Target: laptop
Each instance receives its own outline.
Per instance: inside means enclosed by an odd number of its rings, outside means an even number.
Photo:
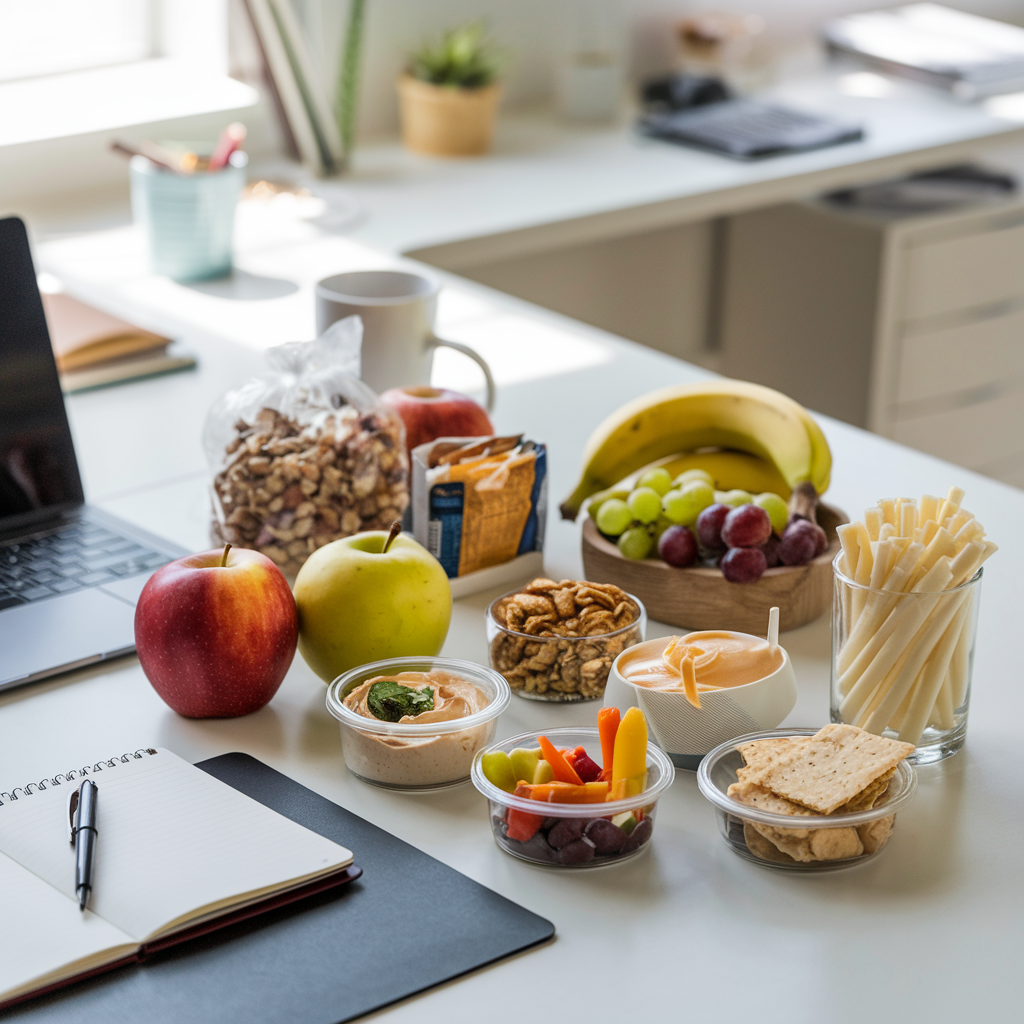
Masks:
[[[85,503],[83,490],[25,227],[19,218],[0,219],[0,690],[134,652],[134,608],[142,587],[156,568],[185,554],[184,550]]]

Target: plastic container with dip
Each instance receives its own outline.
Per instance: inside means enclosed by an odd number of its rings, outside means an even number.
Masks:
[[[423,790],[449,787],[468,780],[475,755],[492,741],[498,717],[510,702],[510,689],[505,679],[494,670],[466,661],[423,656],[390,659],[364,665],[341,675],[330,684],[327,694],[327,709],[340,723],[343,756],[348,769],[363,781],[386,788],[401,790]],[[428,673],[433,670],[457,677],[475,686],[487,699],[483,709],[467,716],[445,721],[424,722],[391,722],[361,715],[344,704],[345,697],[362,684],[376,677],[391,677],[408,672]],[[419,684],[410,682],[405,684],[418,689]]]
[[[779,725],[795,706],[797,695],[796,678],[788,652],[776,643],[774,655],[768,656],[766,639],[749,634],[726,631],[705,631],[684,635],[679,644],[700,643],[700,637],[720,637],[739,641],[739,649],[748,648],[766,656],[762,659],[771,670],[763,677],[737,685],[724,685],[728,675],[727,651],[722,653],[720,663],[725,669],[712,675],[722,688],[702,689],[698,684],[699,709],[692,704],[679,684],[670,689],[636,683],[630,678],[640,673],[650,678],[650,668],[659,661],[673,638],[665,637],[639,644],[619,654],[612,667],[605,693],[605,706],[618,706],[623,713],[633,705],[644,711],[655,739],[677,768],[696,770],[704,755],[719,744],[741,735]]]

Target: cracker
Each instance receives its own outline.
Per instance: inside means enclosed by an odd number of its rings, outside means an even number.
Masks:
[[[823,814],[829,814],[858,795],[915,749],[913,745],[879,737],[854,726],[833,724],[824,727],[806,743],[792,746],[767,767],[746,776],[744,781],[756,783],[778,795]]]
[[[895,815],[890,815],[884,818],[878,819],[867,824],[857,827],[857,832],[866,854],[873,854],[883,847],[888,841],[892,833]]]
[[[795,816],[802,815],[813,815],[815,812],[777,795],[759,785],[741,780],[730,785],[727,791],[727,795],[741,803],[772,813]]]
[[[870,809],[886,791],[890,781],[896,770],[894,768],[885,773],[854,797],[836,809],[835,814],[852,813],[858,811]]]
[[[840,860],[860,856],[864,851],[864,846],[855,828],[851,827],[814,829],[809,841],[812,858],[818,860]]]
[[[810,840],[814,830],[806,829],[793,829],[777,828],[758,823],[750,822],[752,828],[763,837],[770,842],[780,851],[795,861],[806,863],[816,859],[811,850]]]
[[[795,863],[794,858],[783,852],[768,839],[760,834],[748,821],[743,824],[743,836],[748,849],[758,858],[779,863]]]
[[[736,773],[740,777],[740,771],[745,771],[749,774],[751,770],[755,772],[763,770],[805,744],[809,741],[810,737],[793,736],[767,739],[754,741],[739,745],[736,749],[740,752],[745,764],[745,769],[741,769]]]

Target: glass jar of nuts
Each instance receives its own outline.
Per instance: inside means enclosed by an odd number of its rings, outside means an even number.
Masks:
[[[502,673],[515,693],[528,699],[564,702],[602,699],[612,662],[625,648],[644,640],[647,614],[641,602],[614,585],[568,580],[557,582],[540,577],[526,587],[496,599],[487,610],[486,627],[491,667]]]

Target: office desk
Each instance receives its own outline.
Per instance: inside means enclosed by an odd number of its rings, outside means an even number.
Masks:
[[[163,705],[132,658],[0,696],[0,781],[12,785],[145,744],[161,744],[194,761],[231,750],[244,750],[556,923],[555,943],[382,1012],[387,1021],[520,1023],[526,1015],[572,1021],[685,1020],[855,1024],[872,1014],[944,1021],[1010,1019],[1018,1002],[1017,967],[1024,944],[1024,901],[1019,872],[1024,826],[1018,718],[1024,717],[1018,638],[1024,555],[1024,493],[823,417],[835,461],[830,502],[855,514],[881,496],[943,492],[952,482],[967,487],[967,503],[1003,548],[986,569],[967,748],[951,761],[922,770],[919,792],[881,858],[858,869],[810,877],[784,875],[746,863],[727,850],[692,775],[682,771],[663,800],[650,852],[623,866],[573,874],[532,867],[501,853],[491,839],[485,803],[471,786],[418,797],[377,790],[347,775],[336,724],[324,707],[324,686],[298,657],[272,704],[246,719],[197,721],[180,718]],[[401,261],[301,223],[252,224],[234,281],[184,287],[151,278],[141,269],[139,240],[128,230],[45,246],[40,257],[85,299],[179,332],[200,357],[199,371],[71,397],[68,403],[89,498],[194,550],[208,545],[206,478],[199,436],[203,414],[213,396],[260,368],[260,346],[312,331],[312,281],[346,267],[393,265]],[[491,361],[500,389],[495,419],[498,431],[524,430],[549,444],[552,499],[569,489],[586,436],[597,422],[628,398],[665,384],[701,379],[703,370],[443,274],[440,330],[476,346]],[[828,719],[829,627],[827,618],[782,636],[795,664],[801,693],[789,724],[820,725]],[[598,705],[547,706],[515,698],[498,726],[504,736],[528,729],[595,722]],[[483,613],[494,592],[459,600],[444,655],[485,661]],[[552,500],[545,568],[554,578],[580,576],[579,526],[556,519]],[[436,360],[434,380],[469,387],[476,382],[453,356]],[[670,632],[652,622],[649,637]]]

